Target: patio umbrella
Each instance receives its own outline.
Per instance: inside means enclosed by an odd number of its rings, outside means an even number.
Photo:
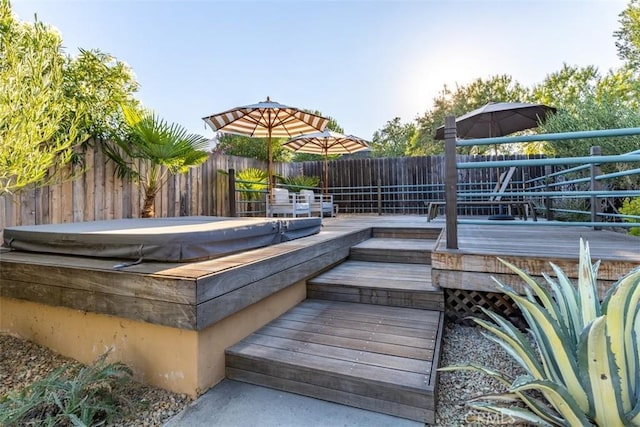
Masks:
[[[539,122],[544,121],[547,115],[555,112],[556,108],[540,104],[534,104],[513,102],[509,103],[503,102],[495,103],[491,102],[484,106],[456,118],[457,134],[458,138],[480,138],[505,136],[515,132],[537,127]],[[436,129],[435,140],[444,140],[444,125]]]
[[[274,102],[268,96],[265,102],[239,107],[202,118],[213,130],[252,137],[268,137],[268,162],[269,196],[271,200],[273,193],[272,137],[292,137],[311,132],[324,130],[330,120],[299,109]]]
[[[505,136],[515,132],[537,127],[539,123],[544,121],[548,115],[556,112],[555,108],[546,105],[514,102],[491,102],[483,106],[456,118],[456,129],[458,138],[480,138]],[[444,140],[444,125],[436,129],[435,140]],[[500,205],[501,214],[492,219],[512,219],[512,217],[502,215],[502,205]],[[499,168],[497,173],[498,189],[501,185]]]
[[[283,144],[284,147],[293,151],[307,153],[324,155],[324,161],[323,167],[324,175],[324,193],[328,195],[328,154],[347,154],[363,150],[368,148],[368,142],[358,137],[350,135],[344,135],[340,133],[328,130],[307,134],[291,139]]]

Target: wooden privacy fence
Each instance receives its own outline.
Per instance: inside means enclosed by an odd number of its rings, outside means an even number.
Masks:
[[[24,192],[17,195],[0,197],[0,230],[7,226],[74,222],[139,217],[143,196],[139,187],[130,181],[119,179],[114,172],[114,166],[99,149],[87,148],[81,155],[83,166],[75,166],[79,172],[77,179]],[[443,156],[426,157],[341,159],[329,162],[329,187],[342,212],[380,212],[376,203],[384,203],[383,213],[424,213],[425,202],[444,199]],[[252,167],[266,170],[267,163],[254,159],[212,154],[205,163],[183,175],[169,176],[156,197],[155,210],[157,217],[199,215],[228,216],[230,194],[227,175],[218,172],[232,169],[239,171]],[[458,181],[461,188],[475,191],[492,189],[496,180],[494,170],[458,170]],[[284,176],[301,175],[322,177],[322,161],[298,163],[275,163],[274,173]],[[520,171],[515,183],[544,175],[543,168],[528,168]],[[482,156],[460,156],[460,161],[481,161],[487,159]],[[526,156],[508,156],[507,159],[520,159]]]
[[[82,171],[75,180],[47,186],[13,195],[0,196],[0,231],[8,226],[62,223],[139,217],[143,199],[142,190],[129,180],[120,180],[114,172],[114,166],[99,149],[88,147],[80,156],[83,166],[75,166],[77,171]],[[155,205],[156,217],[199,215],[227,216],[229,211],[228,177],[217,170],[241,170],[251,167],[266,169],[266,163],[255,159],[212,154],[205,163],[183,175],[169,176],[156,196]],[[287,176],[293,168],[290,164],[275,164],[275,172]]]
[[[329,190],[340,207],[340,212],[358,213],[425,214],[429,202],[444,201],[444,156],[423,157],[379,158],[364,158],[342,159],[329,162]],[[497,181],[498,170],[494,169],[476,169],[474,170],[458,170],[458,191],[462,193],[466,192],[493,191]],[[528,180],[544,176],[544,167],[528,167],[518,169],[511,179],[507,191],[523,188]],[[303,162],[303,175],[323,176],[322,172],[323,162]],[[458,155],[457,162],[478,162],[497,159],[489,156]],[[513,155],[515,156],[499,156],[498,160],[508,160],[537,158],[541,156]],[[477,208],[469,208],[467,214],[483,214]],[[489,208],[479,208],[485,211]]]

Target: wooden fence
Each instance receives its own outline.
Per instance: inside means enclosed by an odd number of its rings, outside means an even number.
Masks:
[[[7,226],[64,223],[86,221],[139,217],[143,199],[142,190],[129,180],[121,180],[115,175],[113,163],[107,159],[99,149],[88,148],[81,155],[83,165],[74,167],[82,172],[73,180],[28,191],[24,191],[14,196],[0,196],[0,230]],[[229,211],[228,176],[217,171],[240,170],[252,167],[266,169],[266,163],[254,159],[211,154],[205,163],[183,175],[169,176],[157,195],[155,202],[156,217],[200,215],[226,216]],[[278,164],[274,166],[277,173],[287,175],[293,167],[287,164]]]
[[[142,204],[142,193],[138,186],[128,180],[120,180],[114,172],[113,163],[107,160],[101,151],[89,148],[83,154],[83,173],[79,173],[77,179],[24,192],[17,195],[0,197],[0,230],[7,226],[74,222],[139,217]],[[439,156],[428,157],[343,159],[329,162],[329,187],[339,193],[341,188],[359,189],[372,188],[380,184],[388,188],[385,197],[397,204],[411,205],[413,198],[402,196],[410,188],[421,188],[415,200],[425,201],[442,198],[443,172],[443,158]],[[184,175],[169,176],[156,197],[155,210],[157,217],[197,215],[229,216],[229,199],[228,176],[217,171],[233,169],[237,171],[252,167],[267,169],[264,162],[253,159],[212,154],[204,164]],[[275,172],[283,176],[300,175],[323,177],[322,171],[323,161],[298,163],[278,163],[274,165]],[[459,180],[484,189],[495,179],[488,170],[461,170]],[[353,206],[353,212],[365,212],[364,207],[359,211],[356,205],[370,203],[364,196],[342,201],[341,207]],[[531,178],[544,175],[544,170],[530,169],[521,173],[523,178]],[[464,156],[468,158],[481,160],[485,157]]]
[[[428,157],[368,158],[341,159],[328,162],[329,178],[329,188],[340,208],[340,212],[367,213],[375,212],[408,214],[413,213],[424,214],[429,201],[444,201],[444,156],[430,156]],[[460,192],[487,192],[494,191],[498,173],[494,168],[488,169],[458,170],[458,187]],[[545,172],[544,167],[529,167],[518,169],[512,178],[509,190],[522,189],[529,180],[543,176]],[[303,175],[323,177],[323,162],[303,162]],[[456,160],[460,162],[476,162],[497,159],[485,156],[459,155]],[[498,160],[537,158],[541,156],[499,156]],[[470,212],[467,214],[478,214],[478,212]]]

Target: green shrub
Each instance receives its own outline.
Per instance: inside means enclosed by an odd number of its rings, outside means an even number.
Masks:
[[[236,173],[236,187],[244,200],[251,201],[257,201],[262,199],[264,194],[267,189],[268,173],[263,170],[255,168],[247,168]]]
[[[578,283],[575,288],[562,270],[552,264],[557,279],[544,275],[549,291],[526,273],[505,261],[500,260],[525,281],[526,296],[521,296],[512,289],[496,280],[501,291],[510,296],[518,305],[529,327],[530,340],[511,323],[499,315],[487,310],[483,310],[493,322],[475,318],[474,322],[486,330],[483,335],[502,346],[507,352],[527,373],[517,378],[512,378],[498,371],[472,364],[441,368],[445,371],[462,369],[485,373],[508,387],[507,393],[483,396],[484,402],[469,404],[474,408],[518,418],[535,425],[554,426],[640,426],[640,268],[634,270],[614,284],[600,303],[595,282],[599,263],[591,265],[588,245],[581,240]],[[525,408],[513,405],[519,401],[525,404]]]
[[[247,201],[258,201],[262,199],[267,189],[268,173],[263,170],[255,168],[249,168],[236,172],[235,176],[236,188],[240,195],[241,199]],[[228,176],[228,172],[224,170],[219,169],[218,172]]]
[[[619,210],[621,214],[626,215],[640,216],[640,197],[638,198],[626,198],[623,202],[622,206]],[[640,236],[640,227],[633,227],[629,230],[629,234],[637,236]],[[624,220],[627,222],[640,222],[640,220],[630,218]]]
[[[42,380],[35,382],[18,392],[11,392],[0,398],[0,425],[5,426],[39,425],[58,426],[89,426],[107,424],[118,411],[123,402],[117,400],[114,392],[117,386],[121,386],[130,380],[133,372],[123,363],[106,363],[108,352],[98,358],[92,365],[74,369],[69,365],[62,366]]]

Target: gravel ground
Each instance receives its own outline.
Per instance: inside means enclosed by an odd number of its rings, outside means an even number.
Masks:
[[[19,390],[33,382],[44,378],[55,369],[67,363],[76,364],[80,363],[33,343],[4,334],[0,334],[0,397],[12,390]],[[131,402],[139,402],[133,406],[129,413],[115,420],[111,425],[120,427],[129,426],[143,427],[160,426],[187,406],[193,400],[186,395],[178,394],[132,381],[126,389],[126,394],[122,397]]]
[[[505,391],[505,387],[496,381],[482,374],[468,371],[456,371],[454,372],[440,372],[439,376],[436,421],[438,426],[518,425],[513,419],[502,419],[497,415],[491,415],[484,412],[474,410],[466,405],[467,401],[477,396],[485,394]],[[496,369],[512,377],[522,374],[522,370],[499,345],[487,339],[480,334],[482,328],[466,326],[447,324],[444,329],[441,357],[441,367],[464,364],[471,362]]]
[[[496,419],[470,409],[465,402],[477,395],[493,391],[502,391],[501,386],[492,380],[480,374],[463,371],[451,372],[441,372],[438,389],[437,426],[477,426],[491,424],[496,425]],[[0,334],[0,396],[12,389],[20,389],[34,381],[41,379],[56,368],[65,363],[78,363],[30,342],[6,335]],[[448,324],[445,328],[443,341],[441,366],[473,362],[496,368],[507,374],[514,375],[518,373],[519,369],[499,346],[481,336],[479,328]],[[181,411],[192,401],[189,397],[133,382],[127,390],[127,399],[143,403],[126,416],[115,420],[114,426],[162,426],[167,420]]]

